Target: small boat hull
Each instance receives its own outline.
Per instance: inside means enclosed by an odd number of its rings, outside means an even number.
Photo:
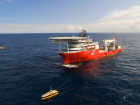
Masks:
[[[50,92],[48,92],[41,96],[41,100],[45,100],[53,97],[57,95],[58,95],[58,91],[57,90],[53,90]]]

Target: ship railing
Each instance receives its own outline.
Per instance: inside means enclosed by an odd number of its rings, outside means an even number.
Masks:
[[[66,51],[58,51],[58,53],[71,53],[80,52],[78,51],[68,51],[70,52]]]
[[[57,52],[60,53],[73,53],[74,52],[85,51],[86,49],[74,50],[70,50],[68,51],[67,49],[63,49],[63,50]]]

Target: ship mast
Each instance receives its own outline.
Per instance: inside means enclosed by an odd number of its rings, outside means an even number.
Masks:
[[[86,30],[82,29],[82,31],[79,35],[79,37],[86,37]]]

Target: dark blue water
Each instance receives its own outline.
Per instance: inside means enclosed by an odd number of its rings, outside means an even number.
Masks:
[[[99,41],[100,46],[103,46],[102,41],[104,39],[113,38],[113,37],[117,38],[117,43],[122,46],[123,50],[122,52],[117,54],[102,58],[84,62],[78,63],[78,68],[66,68],[61,66],[61,63],[63,63],[63,59],[57,54],[58,50],[58,44],[51,44],[47,37],[70,36],[75,36],[79,34],[62,34],[0,34],[0,46],[8,46],[4,49],[0,49],[0,105],[55,105],[118,105],[136,105],[140,104],[140,41],[140,34],[109,34],[89,33],[88,36],[92,37],[93,41]],[[54,89],[59,90],[59,95],[48,100],[44,101],[40,101],[40,96],[50,90],[50,86]],[[63,46],[65,44],[60,44]]]

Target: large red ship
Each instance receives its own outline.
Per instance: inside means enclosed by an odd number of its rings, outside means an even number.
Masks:
[[[49,38],[52,42],[53,43],[59,43],[59,47],[60,51],[58,53],[64,60],[63,64],[69,63],[73,63],[78,62],[85,61],[101,57],[106,56],[120,52],[123,48],[121,48],[121,45],[116,44],[116,38],[108,39],[103,40],[104,47],[99,47],[98,43],[100,42],[92,42],[92,38],[86,36],[86,31],[84,30],[83,29],[81,34],[77,37],[49,37],[48,40]],[[66,45],[64,49],[61,49],[60,43],[67,43],[67,47]]]

